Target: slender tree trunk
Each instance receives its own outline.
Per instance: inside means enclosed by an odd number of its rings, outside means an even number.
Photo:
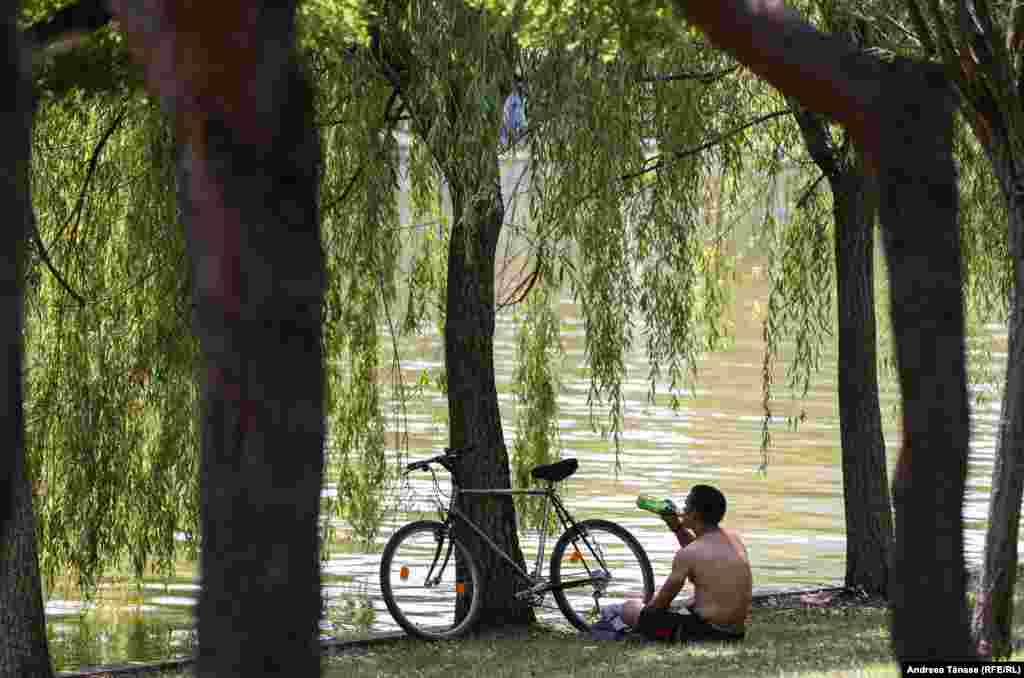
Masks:
[[[455,182],[450,182],[453,207],[453,227],[449,251],[445,340],[451,444],[457,447],[473,444],[476,450],[464,460],[459,471],[460,482],[466,487],[509,489],[511,485],[508,456],[502,429],[495,382],[494,359],[495,304],[494,289],[496,248],[504,215],[498,175],[484,178],[484,191],[467,191]],[[476,557],[483,577],[484,600],[480,628],[528,624],[534,620],[533,609],[513,595],[524,583],[475,533],[463,527],[459,533]],[[510,496],[463,497],[458,504],[502,549],[522,565],[523,559],[518,540],[514,504]]]
[[[321,338],[324,274],[318,215],[319,141],[313,125],[311,92],[295,61],[295,3],[225,0],[208,6],[176,0],[145,3],[110,1],[135,53],[146,67],[148,84],[174,113],[178,137],[181,201],[192,273],[194,317],[204,368],[201,421],[202,588],[197,608],[199,644],[196,674],[201,677],[319,676],[320,660],[317,640],[320,600],[317,528],[324,456],[324,379]]]
[[[1014,288],[1011,294],[1008,327],[1008,349],[1005,382],[992,482],[982,575],[978,587],[973,628],[978,652],[982,656],[1008,656],[1012,650],[1011,643],[1014,592],[1018,558],[1018,539],[1022,494],[1024,490],[1024,302],[1024,264],[1020,247],[1024,242],[1024,203],[1011,201],[1008,207],[1010,239],[1014,270]],[[1007,186],[1013,182],[1000,177]]]
[[[0,377],[4,399],[0,407],[0,439],[6,441],[0,471],[0,677],[49,678],[53,676],[45,628],[45,619],[36,549],[36,534],[31,487],[27,476],[23,406],[23,313],[25,242],[27,227],[33,219],[29,179],[32,117],[34,106],[31,84],[26,76],[20,40],[15,29],[14,19],[18,2],[4,3],[3,22],[5,57],[0,67],[5,69],[6,96],[0,106],[0,145],[4,150],[6,166],[0,176],[0,202],[8,218],[2,230],[3,244],[0,248],[0,323],[3,345]]]
[[[849,168],[833,182],[837,284],[839,370],[838,381],[845,513],[847,537],[845,585],[887,597],[893,538],[892,511],[888,484],[884,441],[878,392],[873,256],[874,242],[874,222],[869,180],[858,168]]]
[[[903,444],[894,484],[896,531],[891,591],[893,647],[899,659],[974,657],[968,622],[961,511],[966,473],[968,432],[962,282],[955,168],[952,157],[952,112],[956,105],[941,67],[899,59],[889,64],[853,49],[841,39],[821,34],[778,0],[675,0],[683,15],[706,32],[710,39],[809,110],[830,116],[845,126],[879,177],[882,221],[890,273],[893,324],[903,402]]]
[[[892,510],[889,492],[878,390],[873,262],[875,201],[870,178],[852,154],[843,158],[832,143],[825,118],[797,107],[796,117],[810,155],[829,180],[833,196],[839,330],[838,343],[838,384],[846,530],[846,586],[862,588],[871,593],[888,597],[889,568],[893,539]]]

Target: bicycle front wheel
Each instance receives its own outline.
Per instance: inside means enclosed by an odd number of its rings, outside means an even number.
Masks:
[[[648,557],[642,546],[625,528],[606,520],[594,519],[579,522],[564,533],[555,545],[550,562],[550,575],[554,599],[569,622],[578,629],[588,631],[593,623],[600,619],[602,609],[611,604],[623,603],[630,598],[648,598],[654,594],[653,571]]]
[[[409,634],[431,640],[455,638],[467,632],[479,617],[482,597],[479,569],[471,554],[443,523],[435,521],[417,521],[403,527],[391,537],[383,552],[380,568],[382,597],[395,621]]]

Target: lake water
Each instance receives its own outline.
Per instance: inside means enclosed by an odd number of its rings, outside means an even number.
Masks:
[[[570,298],[561,307],[566,357],[559,415],[563,457],[579,458],[579,471],[563,484],[563,496],[576,518],[608,517],[628,528],[642,543],[653,562],[657,584],[667,574],[676,542],[656,517],[635,508],[635,497],[642,492],[682,499],[690,486],[701,481],[720,487],[730,503],[724,524],[739,532],[747,543],[757,590],[839,585],[843,580],[845,547],[835,356],[829,351],[805,401],[791,401],[780,364],[770,460],[766,476],[756,472],[761,462],[761,378],[763,347],[757,309],[764,306],[768,285],[756,275],[757,266],[749,266],[734,305],[734,341],[729,349],[705,358],[700,365],[698,388],[675,412],[665,403],[649,404],[646,363],[640,347],[631,354],[626,392],[628,399],[618,468],[613,444],[591,429],[583,357],[583,327]],[[188,653],[191,641],[191,612],[198,590],[197,580],[184,576],[169,580],[146,580],[141,590],[118,585],[103,586],[93,604],[53,597],[46,604],[53,657],[59,671],[83,664],[156,659]],[[378,594],[379,549],[406,516],[400,513],[389,516],[373,552],[332,555],[324,567],[324,590],[331,606],[343,611],[347,597],[368,596],[377,614],[371,630],[391,630],[395,627]],[[974,409],[969,483],[964,509],[969,562],[980,561],[999,406],[998,393]],[[441,394],[427,391],[414,405],[409,415],[410,457],[433,455],[448,442],[438,420],[447,405]],[[496,360],[506,442],[511,446],[515,430],[514,404],[507,388],[514,368],[514,326],[510,314],[497,319]],[[440,369],[443,350],[437,337],[417,340],[408,365],[412,370]],[[883,386],[882,403],[891,472],[897,440],[895,387],[890,381]],[[1000,380],[1005,356],[1005,329],[991,325],[982,336],[993,344],[992,373]],[[427,478],[414,478],[409,487],[415,499],[427,497]],[[529,564],[536,541],[531,533],[521,535]],[[794,431],[785,419],[806,411],[806,420]],[[325,497],[335,493],[329,480],[324,487]],[[332,521],[342,534],[346,525]],[[557,612],[543,615],[561,619]]]

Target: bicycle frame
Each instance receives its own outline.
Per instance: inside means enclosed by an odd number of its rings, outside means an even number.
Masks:
[[[552,505],[564,529],[578,529],[577,523],[561,501],[554,488],[554,482],[548,482],[547,487],[543,489],[501,489],[461,488],[453,483],[452,493],[447,510],[438,498],[438,507],[444,516],[445,529],[451,529],[453,525],[453,518],[458,518],[469,527],[502,559],[512,567],[514,572],[531,587],[516,594],[518,598],[523,594],[540,594],[557,588],[562,589],[585,585],[593,582],[596,577],[587,567],[589,576],[562,583],[556,586],[541,578],[545,552],[549,513]],[[517,563],[499,546],[468,516],[455,505],[459,495],[494,496],[506,496],[525,495],[545,498],[545,503],[539,538],[537,555],[532,575]],[[595,552],[589,541],[584,536],[584,542],[593,556],[601,563],[601,558]],[[444,563],[440,566],[442,571],[447,565],[450,555],[450,546],[449,553],[445,555]]]

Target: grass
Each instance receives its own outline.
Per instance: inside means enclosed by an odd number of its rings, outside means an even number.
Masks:
[[[432,643],[405,641],[370,649],[366,654],[325,659],[324,677],[453,676],[486,674],[490,678],[529,676],[588,678],[625,676],[696,675],[709,678],[740,676],[899,676],[889,648],[887,617],[885,609],[837,609],[753,610],[747,640],[740,644],[669,645],[628,642],[598,642],[567,633],[541,629],[524,639],[506,640],[467,640]]]
[[[855,677],[860,678],[894,678],[900,675],[890,649],[887,610],[878,608],[848,608],[752,609],[746,641],[733,645],[708,644],[694,645],[643,644],[635,642],[591,641],[561,627],[538,626],[526,636],[512,639],[467,639],[434,643],[407,639],[372,645],[348,656],[324,658],[324,678],[450,677],[484,675],[488,678],[526,677],[563,678],[604,678],[611,676],[695,675],[710,678],[741,676],[767,676],[785,678]],[[1024,636],[1024,598],[1018,597],[1014,638]],[[165,678],[187,678],[191,673],[164,674]],[[1024,661],[1024,653],[1016,652],[1011,660]]]

